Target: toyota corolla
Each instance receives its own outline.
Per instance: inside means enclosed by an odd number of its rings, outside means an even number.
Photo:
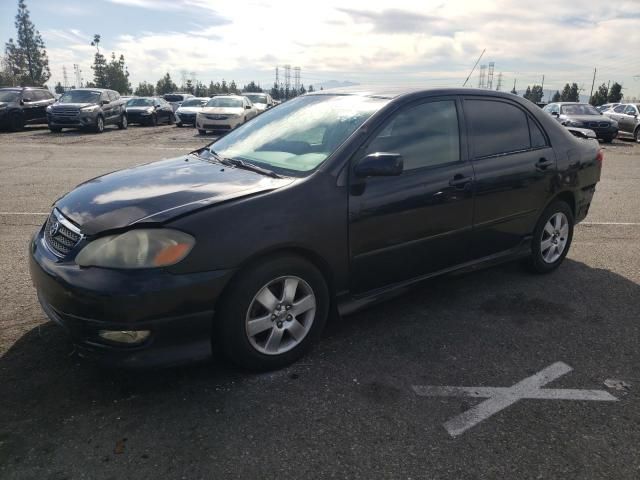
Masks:
[[[55,202],[51,214],[30,244],[30,271],[46,315],[67,329],[81,355],[123,365],[169,364],[208,357],[215,347],[241,366],[259,370],[279,368],[296,360],[318,340],[331,310],[346,314],[431,277],[485,264],[525,257],[532,272],[549,273],[561,264],[570,247],[574,225],[587,215],[601,171],[602,153],[596,140],[575,138],[553,118],[529,102],[509,94],[486,90],[450,89],[416,91],[363,89],[320,92],[298,97],[268,111],[207,146],[180,157],[126,169],[87,181]]]

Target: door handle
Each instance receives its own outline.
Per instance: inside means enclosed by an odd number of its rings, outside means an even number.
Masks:
[[[453,187],[459,188],[463,188],[468,184],[472,182],[473,178],[471,177],[466,177],[461,174],[457,174],[449,181],[449,185]]]
[[[536,169],[541,170],[546,170],[549,166],[553,165],[553,161],[547,159],[543,157],[536,162]]]

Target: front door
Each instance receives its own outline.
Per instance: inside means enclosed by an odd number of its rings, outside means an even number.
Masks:
[[[634,105],[630,104],[625,107],[623,114],[619,115],[618,122],[619,130],[623,132],[628,135],[632,135],[634,132],[636,124],[637,126],[638,111]]]
[[[354,164],[364,156],[377,152],[397,153],[403,156],[404,170],[401,175],[393,177],[372,177],[362,180],[351,177],[349,203],[349,235],[351,259],[351,286],[354,293],[363,292],[407,280],[469,260],[470,237],[472,226],[473,200],[472,192],[473,170],[464,153],[466,148],[461,136],[461,127],[458,102],[449,96],[403,107],[389,118],[370,138],[354,157]]]
[[[518,246],[526,235],[531,234],[541,210],[552,195],[556,169],[556,158],[547,138],[538,122],[520,106],[507,100],[468,98],[464,102],[464,109],[468,127],[474,168],[476,179],[475,183],[474,230],[473,249],[476,257],[484,257]]]

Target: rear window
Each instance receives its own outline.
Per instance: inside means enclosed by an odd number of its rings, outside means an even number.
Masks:
[[[166,101],[171,102],[182,102],[184,99],[185,95],[179,94],[167,94],[163,97]]]
[[[506,102],[489,100],[466,100],[464,104],[465,114],[470,124],[469,134],[474,146],[475,157],[478,158],[525,150],[531,147],[528,122],[526,114],[519,108]]]

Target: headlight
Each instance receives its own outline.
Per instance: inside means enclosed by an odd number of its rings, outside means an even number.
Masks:
[[[53,111],[52,110],[52,106],[50,105],[46,107],[46,111],[49,112]]]
[[[92,241],[80,251],[76,258],[76,263],[81,266],[93,266],[124,269],[155,268],[173,265],[184,259],[195,245],[195,240],[192,236],[176,230],[166,229],[133,229],[121,234],[105,236]]]
[[[585,123],[578,121],[567,120],[566,125],[574,127],[583,127]]]
[[[99,109],[99,106],[97,105],[91,105],[93,106],[88,106],[80,108],[80,111],[85,112],[90,112],[95,111]]]
[[[149,114],[153,113],[154,109],[151,107],[148,108],[144,111],[148,114]]]

